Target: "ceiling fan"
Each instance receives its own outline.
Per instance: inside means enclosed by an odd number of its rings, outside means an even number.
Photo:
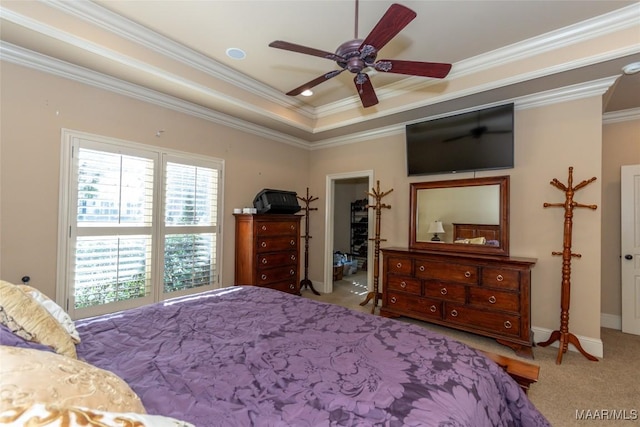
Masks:
[[[369,68],[382,72],[437,78],[444,78],[449,72],[452,64],[442,63],[395,60],[388,59],[376,60],[378,51],[414,19],[418,15],[412,10],[399,4],[392,4],[383,16],[365,39],[358,39],[358,0],[356,0],[355,25],[355,32],[354,39],[343,43],[332,53],[280,40],[269,43],[270,47],[316,56],[335,61],[340,68],[326,73],[288,92],[288,96],[296,96],[334,77],[347,70],[354,74],[354,82],[364,108],[378,104],[378,100],[369,76],[365,71]]]

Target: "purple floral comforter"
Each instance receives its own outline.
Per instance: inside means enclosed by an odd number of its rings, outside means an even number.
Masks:
[[[540,414],[515,382],[494,363],[466,345],[414,325],[258,287],[231,287],[194,296],[181,298],[120,313],[75,322],[83,340],[77,347],[79,357],[99,367],[113,371],[128,382],[139,396],[149,413],[170,416],[194,423],[198,427],[219,426],[548,426],[546,419]]]

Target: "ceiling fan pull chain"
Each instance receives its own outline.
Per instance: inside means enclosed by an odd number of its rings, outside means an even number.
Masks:
[[[367,75],[363,73],[359,73],[356,77],[356,84],[359,85],[359,93],[362,94],[363,92],[363,87],[364,83],[368,80]]]

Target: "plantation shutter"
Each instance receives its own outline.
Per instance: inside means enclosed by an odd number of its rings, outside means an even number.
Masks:
[[[221,242],[219,235],[219,221],[222,193],[223,161],[207,157],[194,155],[72,131],[63,131],[63,149],[68,155],[63,156],[63,187],[61,197],[61,225],[59,237],[60,252],[58,282],[57,300],[65,306],[74,319],[123,310],[173,297],[199,292],[219,287],[219,261]]]
[[[219,171],[212,168],[190,165],[167,161],[165,169],[164,246],[164,293],[207,285],[214,282],[216,277],[216,230]]]
[[[148,296],[151,291],[152,226],[154,178],[154,159],[79,147],[77,157],[77,195],[76,236],[74,274],[74,305],[76,309],[128,300]]]

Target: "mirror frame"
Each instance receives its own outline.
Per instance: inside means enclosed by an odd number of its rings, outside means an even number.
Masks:
[[[439,181],[410,183],[410,211],[409,234],[409,248],[413,250],[426,250],[430,251],[464,253],[509,256],[509,176],[498,176],[496,177],[475,178]],[[418,191],[427,189],[480,186],[486,185],[499,185],[500,200],[499,213],[499,243],[499,247],[480,245],[422,241],[417,240],[417,200]]]

